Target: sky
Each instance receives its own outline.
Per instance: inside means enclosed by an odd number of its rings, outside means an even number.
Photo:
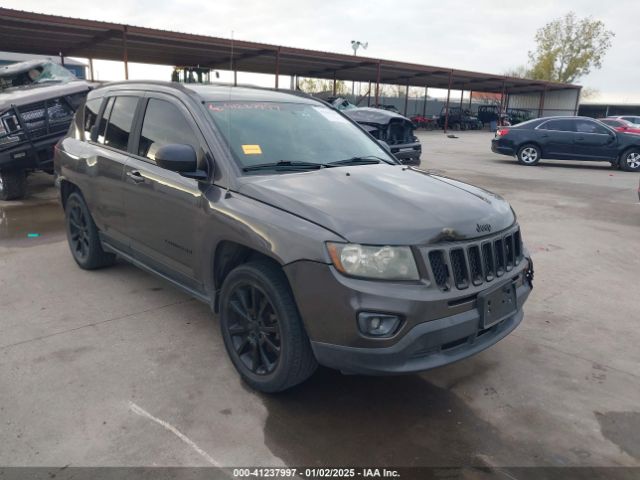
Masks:
[[[616,35],[601,68],[575,82],[598,92],[590,101],[615,102],[640,102],[640,38],[637,21],[640,11],[640,0],[617,0],[610,2],[599,0],[473,0],[443,1],[421,0],[384,1],[341,0],[306,1],[302,0],[217,0],[206,2],[191,0],[110,0],[106,2],[67,0],[48,2],[40,0],[3,0],[1,5],[8,8],[216,36],[236,39],[351,54],[351,39],[368,43],[368,48],[357,53],[372,57],[499,74],[528,61],[527,52],[535,47],[534,36],[538,28],[569,11],[575,11],[579,17],[590,16],[603,21]],[[115,80],[124,78],[124,70],[119,62],[95,62],[99,80]],[[170,68],[130,65],[130,78],[169,78]],[[272,81],[260,76],[239,73],[239,82],[272,85]],[[220,80],[231,80],[224,73]]]

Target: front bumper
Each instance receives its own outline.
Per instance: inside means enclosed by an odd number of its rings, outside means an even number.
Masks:
[[[408,164],[420,164],[420,157],[422,152],[421,145],[418,141],[414,143],[395,145],[390,146],[391,152],[401,163]]]
[[[25,141],[13,144],[0,145],[0,170],[27,169],[47,169],[52,168],[53,162],[54,146],[63,135],[57,134],[57,135],[35,140],[33,142]]]
[[[516,283],[517,308],[511,316],[488,328],[482,329],[476,295],[483,290],[442,292],[422,285],[394,284],[345,278],[328,265],[311,262],[297,262],[285,267],[316,358],[320,364],[349,373],[380,375],[418,372],[451,363],[470,356],[491,346],[514,330],[524,317],[522,307],[532,289],[528,274],[530,261],[522,261],[519,266],[486,288],[510,280]],[[384,312],[400,316],[404,320],[398,332],[392,338],[372,338],[362,335],[358,329],[356,319],[360,311]]]

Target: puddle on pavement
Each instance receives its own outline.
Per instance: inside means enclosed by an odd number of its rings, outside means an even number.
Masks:
[[[63,210],[57,201],[47,202],[48,203],[35,204],[13,205],[0,207],[0,246],[18,246],[22,247],[37,244],[63,239],[65,235]]]
[[[491,425],[477,417],[468,406],[450,391],[436,386],[416,375],[391,377],[344,376],[338,372],[320,368],[309,381],[291,390],[278,395],[262,396],[268,415],[264,429],[265,445],[288,465],[323,465],[456,466],[463,465],[486,466],[485,458],[503,465],[543,465],[549,461],[541,445],[521,444],[516,438],[505,438]]]
[[[640,459],[640,412],[628,411],[630,412],[610,412],[602,413],[596,412],[596,417],[600,425],[603,436],[617,445],[620,449],[636,459]]]

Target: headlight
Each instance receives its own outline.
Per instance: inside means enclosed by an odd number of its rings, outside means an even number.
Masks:
[[[368,246],[356,244],[333,243],[329,242],[327,245],[330,256],[335,267],[341,272],[352,276],[376,279],[393,280],[418,280],[419,276],[411,248],[404,246]]]

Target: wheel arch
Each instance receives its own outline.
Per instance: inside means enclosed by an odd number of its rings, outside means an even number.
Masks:
[[[540,159],[544,158],[544,150],[541,144],[537,141],[533,140],[528,140],[530,141],[526,141],[520,142],[517,146],[516,151],[516,155],[519,153],[522,148],[528,145],[532,145],[538,148],[540,152]]]
[[[215,313],[219,312],[219,298],[221,289],[225,279],[233,269],[243,264],[254,261],[261,260],[271,263],[281,269],[283,265],[281,261],[270,255],[233,240],[229,240],[225,239],[218,242],[213,253],[211,269],[212,274],[213,296],[213,303],[212,307]]]

